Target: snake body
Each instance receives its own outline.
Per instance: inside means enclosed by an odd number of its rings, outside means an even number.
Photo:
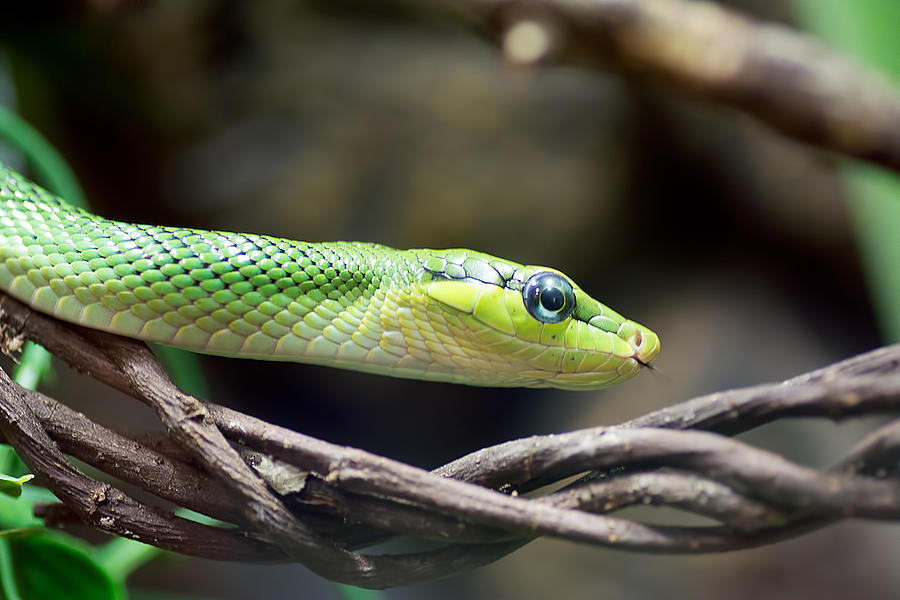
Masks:
[[[478,385],[590,389],[612,385],[632,377],[659,352],[659,339],[651,330],[625,318],[587,295],[565,275],[547,267],[527,266],[471,250],[396,249],[373,243],[351,242],[310,243],[260,235],[134,224],[104,219],[69,204],[0,164],[0,289],[40,311],[69,322],[126,336],[209,354],[320,364],[394,376]]]

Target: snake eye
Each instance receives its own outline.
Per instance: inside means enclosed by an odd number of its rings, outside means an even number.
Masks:
[[[575,297],[572,285],[563,277],[555,273],[549,272],[542,272],[531,276],[527,281],[523,289],[523,299],[525,307],[532,316],[543,323],[558,323],[570,317],[575,307]]]

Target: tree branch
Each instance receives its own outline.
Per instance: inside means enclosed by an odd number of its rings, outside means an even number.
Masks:
[[[43,429],[28,405],[22,398],[18,387],[0,370],[0,429],[30,469],[47,481],[50,490],[85,522],[99,529],[174,551],[208,558],[224,560],[274,560],[284,557],[277,549],[250,536],[244,532],[207,526],[187,520],[137,501],[111,486],[80,473],[64,456]]]
[[[446,3],[497,43],[511,62],[528,65],[540,62],[565,63],[615,69],[640,81],[654,81],[681,92],[745,111],[790,137],[900,171],[900,94],[880,77],[869,72],[809,36],[782,26],[757,22],[717,3],[693,0],[456,0]]]
[[[772,453],[722,436],[783,417],[823,417],[837,419],[866,414],[895,414],[900,408],[900,346],[882,349],[785,382],[701,397],[618,426],[516,440],[472,453],[432,473],[353,448],[331,444],[190,396],[175,388],[145,344],[61,323],[6,297],[0,300],[0,340],[10,349],[31,338],[72,365],[156,408],[174,441],[192,457],[191,462],[122,437],[39,394],[23,392],[5,378],[0,386],[3,432],[66,505],[90,525],[100,524],[94,495],[100,484],[74,471],[54,447],[42,457],[36,449],[50,447],[48,433],[65,450],[121,480],[137,484],[159,497],[250,528],[255,536],[241,546],[218,545],[218,558],[268,561],[288,556],[333,579],[369,587],[385,587],[443,576],[491,562],[540,535],[640,551],[692,553],[729,550],[769,543],[852,516],[896,520],[900,514],[900,480],[868,476],[896,450],[897,428],[892,424],[865,442],[839,468],[827,473],[799,465]],[[192,554],[208,553],[207,529],[194,530],[155,508],[138,504],[116,491],[121,508],[104,530],[119,534],[135,531],[145,541]],[[644,502],[672,507],[715,519],[721,526],[663,527],[603,514]],[[348,550],[399,533],[452,542],[437,551],[373,557]],[[491,490],[528,490],[597,468],[604,471],[552,494],[531,498]]]

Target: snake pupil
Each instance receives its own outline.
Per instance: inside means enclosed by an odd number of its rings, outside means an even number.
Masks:
[[[540,304],[546,309],[553,312],[557,312],[562,309],[565,304],[565,297],[562,291],[557,288],[549,288],[541,291],[540,296]]]

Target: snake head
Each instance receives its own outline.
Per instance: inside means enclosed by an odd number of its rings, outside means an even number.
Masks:
[[[429,311],[452,336],[444,345],[452,345],[445,357],[433,351],[433,356],[446,367],[465,372],[465,376],[482,385],[548,387],[567,389],[592,389],[611,386],[631,378],[654,359],[660,348],[659,337],[649,329],[620,315],[585,293],[566,275],[553,268],[521,265],[475,251],[436,251],[425,261],[426,271],[420,281]],[[439,348],[440,337],[432,348]]]

